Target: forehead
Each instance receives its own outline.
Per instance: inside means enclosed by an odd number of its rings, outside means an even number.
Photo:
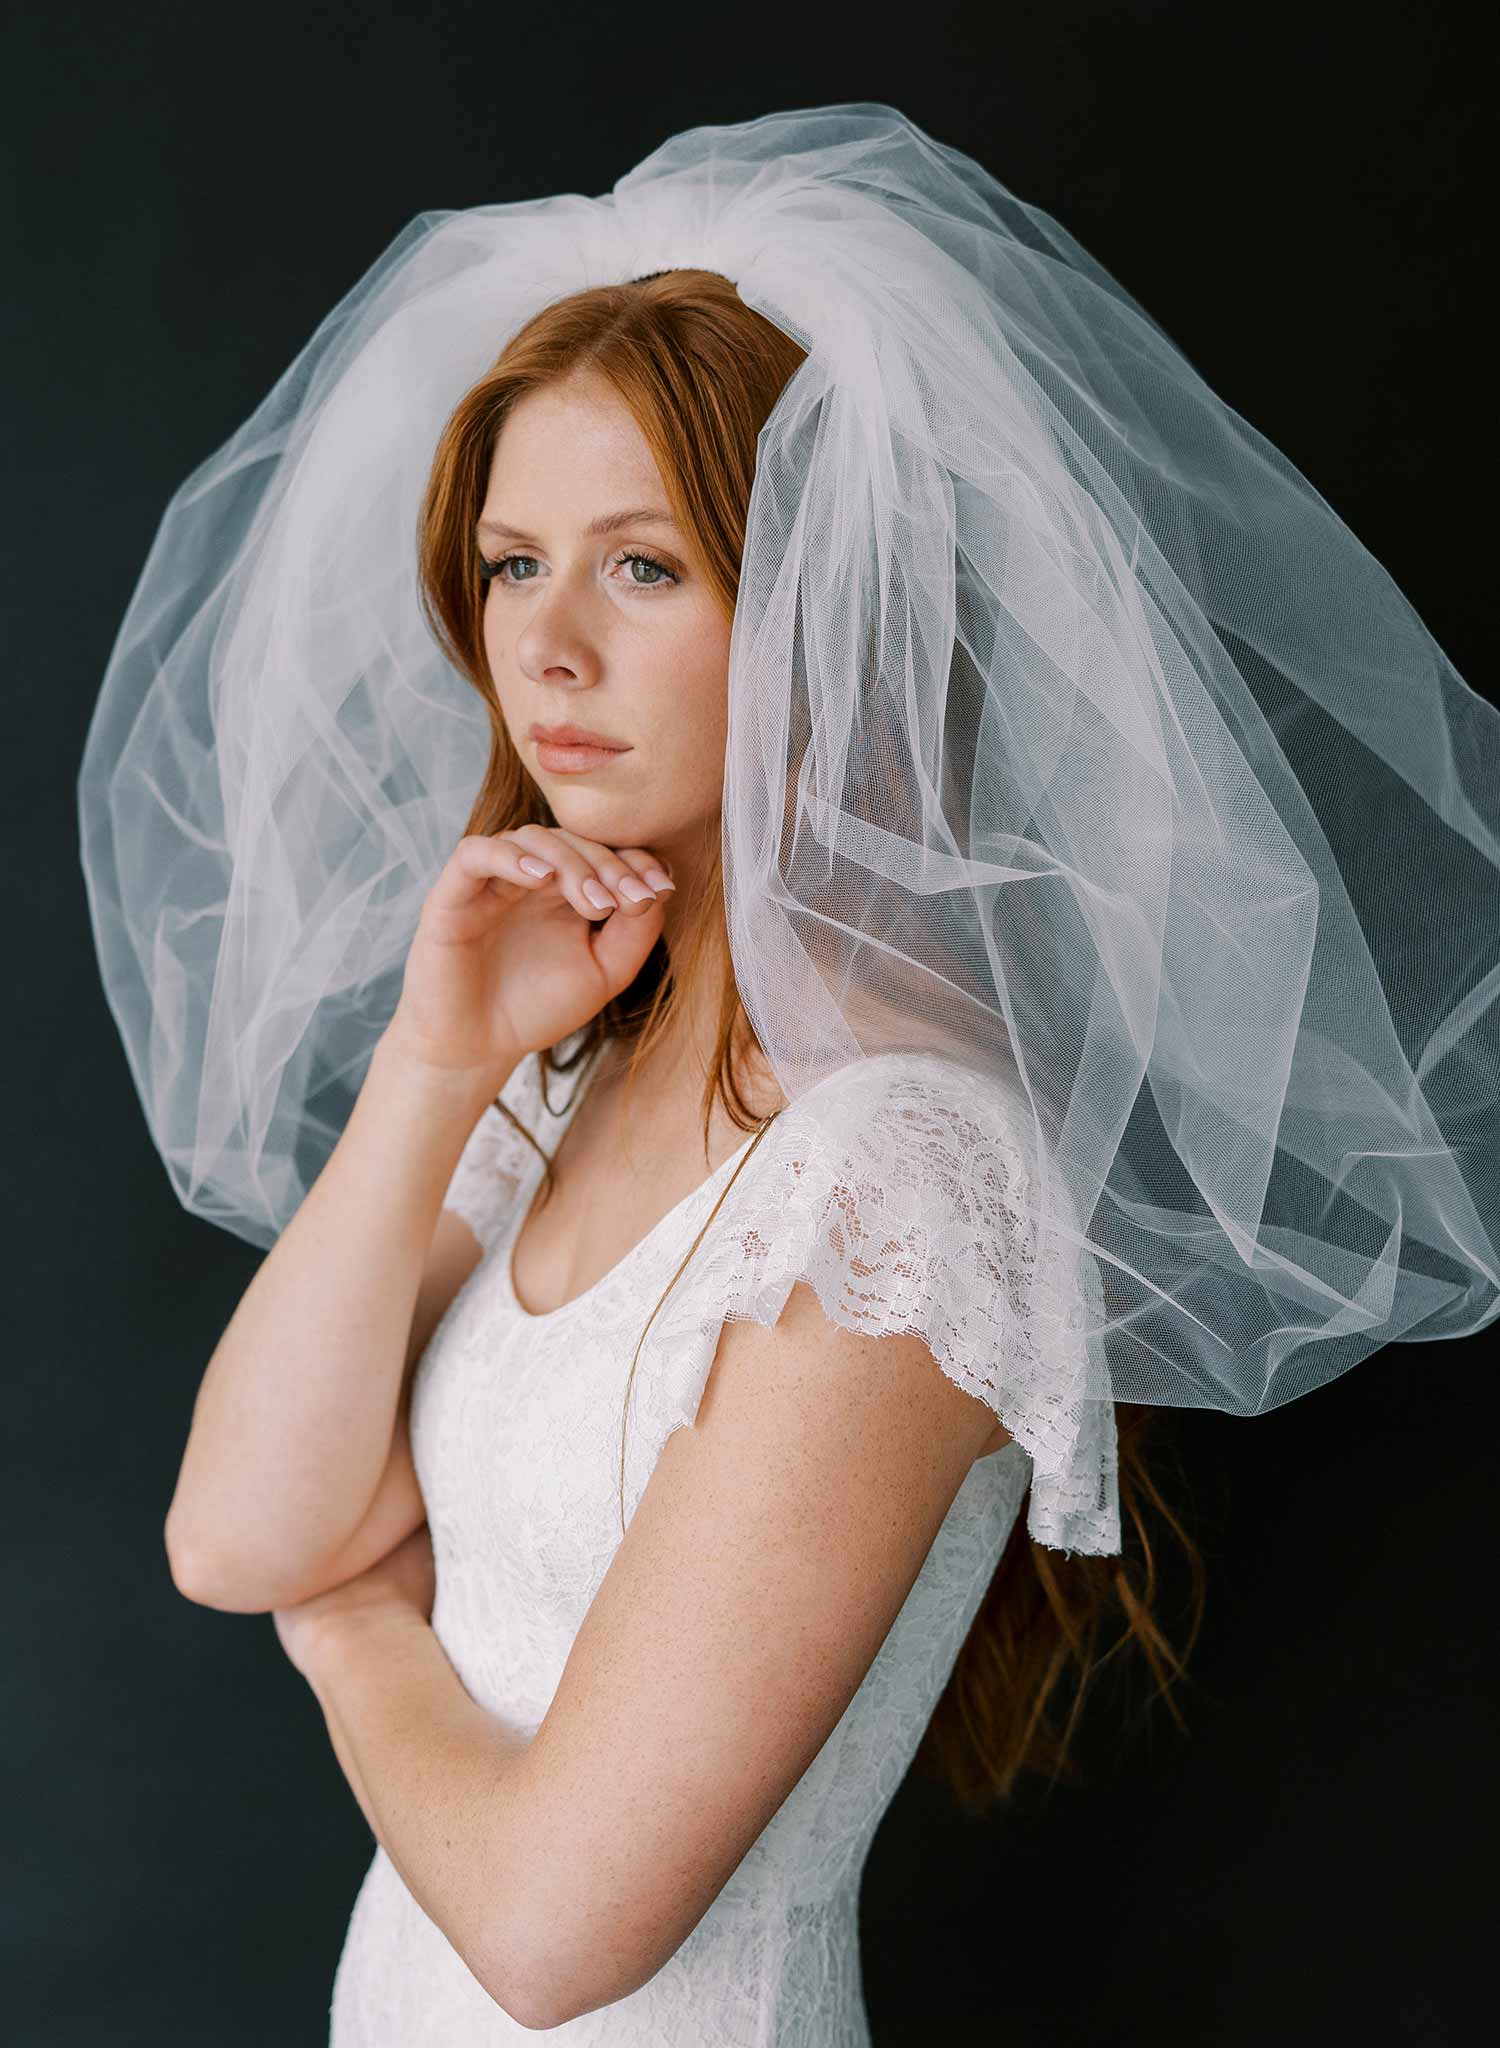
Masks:
[[[486,510],[524,511],[513,503],[497,508],[496,498],[523,490],[528,497],[559,505],[578,503],[602,490],[634,489],[644,500],[660,489],[659,471],[646,441],[624,401],[602,377],[589,372],[529,391],[513,406],[498,435],[491,461]]]

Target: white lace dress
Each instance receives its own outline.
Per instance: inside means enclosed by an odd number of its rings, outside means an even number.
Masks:
[[[1015,1440],[973,1464],[869,1673],[818,1754],[686,1941],[650,1981],[628,1997],[549,2030],[558,2041],[624,2048],[851,2048],[867,2043],[856,1918],[862,1866],[881,1817],[908,1768],[1031,1483],[1031,1534],[1075,1549],[1118,1550],[1113,1411],[1087,1401],[1100,1365],[1083,1336],[1076,1261],[1051,1278],[1014,1203],[1029,1157],[1021,1118],[989,1086],[934,1055],[893,1053],[842,1068],[781,1113],[762,1137],[639,1349],[625,1438],[627,1524],[670,1430],[692,1422],[727,1315],[775,1323],[795,1281],[805,1277],[836,1321],[868,1332],[919,1331],[948,1375],[987,1402]],[[437,1575],[432,1627],[471,1696],[511,1724],[533,1731],[543,1720],[576,1634],[619,1544],[619,1444],[631,1358],[643,1324],[751,1142],[723,1162],[594,1287],[553,1313],[528,1315],[511,1287],[510,1248],[542,1176],[541,1160],[492,1105],[475,1125],[444,1202],[469,1223],[485,1253],[433,1333],[414,1376],[411,1445],[432,1533]],[[378,1846],[355,1903],[332,1991],[331,2048],[486,2048],[527,2035],[483,1989]],[[556,1116],[543,1105],[537,1060],[524,1060],[502,1095],[551,1155],[588,1080],[550,1078]]]

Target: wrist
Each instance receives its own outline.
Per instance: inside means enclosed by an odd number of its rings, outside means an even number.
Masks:
[[[430,1632],[430,1622],[411,1603],[392,1598],[373,1596],[333,1602],[310,1623],[299,1651],[299,1665],[315,1692],[336,1688],[340,1678],[355,1661],[388,1652],[416,1632]]]
[[[435,1061],[403,1031],[398,1019],[392,1021],[378,1039],[370,1063],[370,1074],[443,1103],[477,1111],[498,1094],[520,1061],[521,1054],[503,1055],[495,1061],[472,1067],[446,1065]]]

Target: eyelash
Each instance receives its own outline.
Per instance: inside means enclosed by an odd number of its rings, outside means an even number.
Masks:
[[[628,549],[615,558],[615,565],[620,566],[635,561],[640,561],[662,572],[665,581],[642,583],[627,579],[631,587],[643,591],[660,589],[680,581],[679,576],[665,563],[643,551]],[[505,577],[501,573],[505,565],[512,560],[533,560],[537,559],[523,551],[513,551],[494,559],[479,557],[479,573],[482,581],[498,580],[504,587],[521,588],[525,582],[535,579],[523,579],[519,582]]]

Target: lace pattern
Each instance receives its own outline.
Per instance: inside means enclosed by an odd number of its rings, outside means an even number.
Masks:
[[[481,1113],[453,1172],[442,1206],[460,1216],[487,1253],[512,1220],[523,1188],[541,1167],[536,1151],[492,1102]],[[515,1068],[498,1094],[549,1154],[556,1136],[566,1126],[575,1096],[587,1083],[580,1074],[548,1078],[555,1101],[550,1109],[543,1099],[539,1061],[529,1054]]]
[[[1114,1554],[1120,1550],[1116,1432],[1103,1344],[1090,1334],[1100,1318],[1098,1280],[1090,1258],[1057,1233],[1040,1231],[1027,1118],[995,1086],[935,1054],[886,1053],[826,1078],[772,1122],[648,1333],[631,1399],[660,1432],[693,1422],[724,1319],[776,1322],[796,1281],[811,1284],[830,1319],[867,1334],[916,1333],[949,1379],[986,1403],[1030,1457],[1033,1475],[1026,1525],[1034,1541],[1067,1552]],[[505,1233],[540,1167],[535,1152],[492,1104],[483,1114],[455,1171],[444,1205],[462,1214],[486,1251]],[[551,1111],[543,1104],[536,1060],[526,1059],[501,1094],[550,1154],[585,1082],[570,1078],[568,1098]],[[717,1174],[699,1192],[721,1191]],[[609,1289],[610,1274],[586,1299]]]
[[[883,1813],[910,1766],[1029,1491],[1032,1534],[1105,1547],[1113,1536],[1110,1437],[1091,1429],[1089,1362],[1067,1290],[1028,1225],[1025,1145],[1008,1103],[946,1062],[901,1054],[861,1063],[829,1078],[776,1118],[758,1144],[723,1162],[593,1287],[549,1315],[527,1316],[509,1285],[509,1251],[543,1171],[537,1152],[492,1108],[479,1120],[453,1177],[450,1197],[485,1249],[435,1330],[414,1372],[410,1443],[435,1546],[434,1632],[470,1696],[524,1735],[541,1726],[587,1614],[621,1545],[621,1433],[626,1529],[671,1431],[694,1420],[726,1315],[774,1322],[797,1278],[807,1277],[832,1319],[864,1331],[920,1331],[942,1368],[1004,1420],[1015,1440],[971,1465],[897,1616],[839,1722],[683,1944],[637,1992],[551,2030],[579,2048],[871,2048],[861,1995],[857,1908],[861,1870]],[[497,2048],[527,2033],[487,1996],[377,1848],[352,1914],[332,1993],[330,2048]],[[541,1102],[537,1061],[526,1061],[502,1096],[552,1154],[587,1078],[557,1079],[554,1111]]]
[[[1024,1120],[995,1087],[933,1055],[892,1052],[831,1076],[772,1123],[648,1335],[655,1369],[637,1368],[664,1430],[692,1422],[727,1317],[775,1324],[796,1281],[810,1283],[831,1321],[868,1334],[911,1333],[921,1337],[948,1378],[987,1404],[1030,1458],[1033,1472],[1027,1524],[1034,1541],[1067,1551],[1109,1555],[1120,1550],[1116,1429],[1102,1344],[1088,1335],[1098,1315],[1097,1278],[1069,1240],[1039,1230]]]

